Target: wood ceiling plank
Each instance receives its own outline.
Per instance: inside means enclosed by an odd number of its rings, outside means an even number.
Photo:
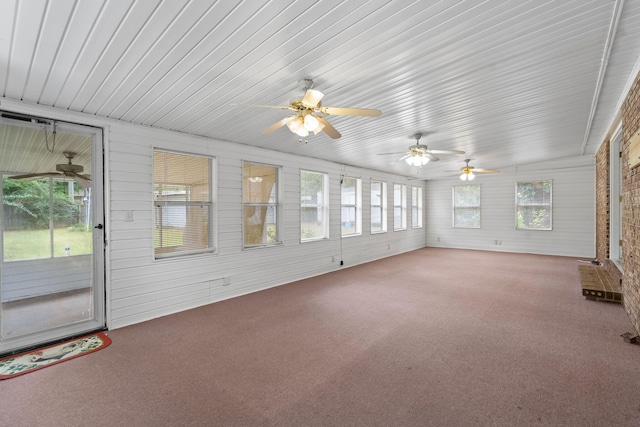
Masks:
[[[17,17],[14,28],[14,33],[12,38],[11,55],[9,59],[11,67],[6,79],[5,96],[15,99],[22,99],[30,69],[32,64],[35,53],[39,35],[41,31],[41,25],[46,9],[46,0],[37,0],[27,5],[24,3],[18,3],[17,8]]]
[[[12,43],[15,35],[17,3],[13,2],[8,2],[2,9],[3,14],[0,14],[0,95],[7,96],[7,79],[10,68]]]
[[[104,1],[77,2],[77,7],[72,11],[66,31],[60,41],[58,51],[51,66],[47,83],[35,101],[42,104],[67,108],[68,104],[63,101],[58,103],[58,98],[74,96],[76,92],[73,87],[79,78],[82,82],[86,73],[77,74],[76,68],[82,69],[89,64],[82,58],[81,54],[88,45],[91,51],[99,50],[100,45],[92,45],[93,41],[90,36],[95,27],[96,21],[103,10]]]

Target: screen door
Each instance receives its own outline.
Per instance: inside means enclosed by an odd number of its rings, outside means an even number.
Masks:
[[[0,354],[103,328],[105,324],[103,204],[102,191],[102,129],[41,118],[29,117],[0,112],[0,162],[2,206],[0,210],[0,297]]]

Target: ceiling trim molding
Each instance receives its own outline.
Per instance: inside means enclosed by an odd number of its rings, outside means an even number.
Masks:
[[[582,146],[581,153],[584,156],[587,145],[601,92],[604,79],[608,65],[609,59],[613,46],[618,25],[621,17],[624,4],[624,0],[616,0],[614,6],[613,12],[605,44],[603,56],[601,63],[590,111]]]

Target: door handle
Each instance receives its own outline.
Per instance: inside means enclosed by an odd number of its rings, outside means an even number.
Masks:
[[[103,225],[101,224],[96,225],[94,228],[99,229],[103,229]]]

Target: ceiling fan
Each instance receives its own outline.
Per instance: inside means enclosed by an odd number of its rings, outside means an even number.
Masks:
[[[312,89],[313,84],[313,80],[304,78],[298,81],[299,88],[303,90],[305,96],[300,100],[294,100],[287,106],[260,105],[252,104],[242,104],[240,105],[268,108],[275,108],[295,111],[293,115],[286,117],[263,131],[263,134],[270,134],[286,124],[290,131],[301,137],[307,137],[311,131],[316,134],[323,130],[328,136],[334,139],[340,138],[341,134],[321,115],[340,115],[376,117],[381,115],[381,111],[376,109],[332,107],[325,107],[321,105],[321,101],[324,96],[322,92]]]
[[[470,159],[465,159],[466,166],[460,168],[459,173],[461,171],[460,179],[464,181],[468,180],[472,180],[476,177],[474,173],[498,173],[500,170],[490,169],[478,169],[473,166],[469,166]],[[446,172],[458,172],[459,171],[448,171]]]
[[[84,188],[91,187],[91,179],[90,175],[82,174],[84,168],[80,165],[71,164],[77,153],[69,151],[64,151],[63,155],[68,159],[68,163],[56,164],[56,172],[50,172],[36,173],[12,176],[11,179],[24,179],[46,177],[64,177],[71,178]]]
[[[380,153],[377,155],[393,155],[404,154],[402,157],[392,162],[392,164],[404,160],[410,165],[421,167],[431,161],[437,161],[440,159],[433,154],[464,154],[464,151],[456,150],[436,150],[428,149],[427,145],[420,144],[419,140],[422,136],[422,133],[416,133],[409,137],[416,140],[416,144],[408,147],[408,152],[402,152]]]

